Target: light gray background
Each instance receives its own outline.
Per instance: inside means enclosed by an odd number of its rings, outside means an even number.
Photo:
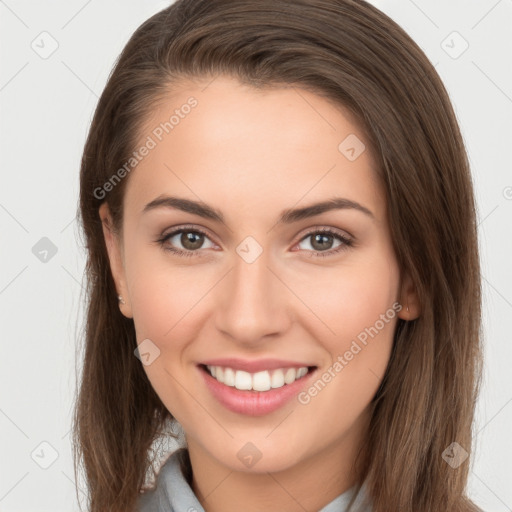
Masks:
[[[0,373],[0,512],[79,510],[75,495],[69,432],[75,382],[75,343],[83,317],[80,303],[85,255],[74,218],[77,206],[79,161],[93,110],[117,56],[137,26],[168,3],[155,1],[54,0],[50,2],[0,1],[0,107],[1,151],[0,224],[1,228],[0,277],[1,352]],[[512,142],[512,0],[452,1],[373,0],[374,4],[396,20],[419,44],[436,67],[452,98],[470,157],[477,195],[484,298],[485,370],[483,389],[478,405],[474,459],[469,482],[469,495],[487,512],[512,511],[512,402],[512,346],[508,320],[512,314],[512,228],[512,179],[510,146]],[[56,246],[56,254],[36,254],[42,237],[46,237]],[[53,44],[59,47],[48,57]]]

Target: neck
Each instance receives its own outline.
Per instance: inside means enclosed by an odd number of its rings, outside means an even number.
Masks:
[[[279,471],[271,472],[238,471],[223,464],[191,439],[187,439],[192,470],[192,481],[191,486],[206,512],[238,512],[242,509],[246,512],[258,512],[262,510],[278,510],[282,512],[304,512],[304,510],[319,510],[357,483],[358,476],[354,468],[358,451],[366,435],[369,417],[367,413],[363,413],[349,431],[336,443],[325,446],[320,450]]]

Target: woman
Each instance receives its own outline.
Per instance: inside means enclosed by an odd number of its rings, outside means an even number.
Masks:
[[[84,151],[81,172],[80,215],[87,243],[89,296],[83,372],[75,416],[76,459],[85,465],[91,511],[157,510],[227,512],[232,510],[411,511],[479,511],[465,495],[472,441],[471,428],[481,372],[480,321],[480,278],[474,195],[465,147],[446,90],[426,56],[398,25],[367,2],[348,0],[180,0],[139,26],[124,49],[100,99]],[[151,454],[157,441],[174,436],[175,426],[184,430],[183,447],[160,458]]]

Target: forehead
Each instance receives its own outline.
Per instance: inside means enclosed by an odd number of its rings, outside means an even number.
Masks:
[[[146,203],[163,193],[203,200],[224,210],[229,219],[230,212],[257,211],[270,215],[301,202],[305,204],[336,196],[343,196],[368,205],[379,215],[385,207],[368,144],[363,133],[349,110],[307,90],[289,86],[257,89],[228,77],[220,76],[203,82],[183,82],[165,97],[147,120],[139,138],[138,147],[149,147],[130,175],[125,200],[127,210],[132,205],[140,212]]]

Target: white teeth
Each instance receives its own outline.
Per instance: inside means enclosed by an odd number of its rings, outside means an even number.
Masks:
[[[297,378],[300,378],[304,376],[308,373],[308,371],[307,367],[300,367],[297,373]]]
[[[240,390],[251,390],[252,388],[252,378],[250,373],[243,371],[236,371],[235,378],[235,387]]]
[[[224,384],[232,387],[235,386],[235,373],[233,369],[229,368],[225,368],[224,371],[223,382]]]
[[[252,389],[256,391],[266,391],[271,389],[271,385],[269,373],[268,371],[260,371],[262,372],[255,373],[252,377]]]
[[[288,368],[284,376],[284,380],[286,384],[290,384],[295,381],[296,377],[296,370],[293,368]]]
[[[284,373],[281,369],[280,371],[274,371],[272,376],[271,385],[272,388],[277,388],[282,387],[285,383],[284,377]]]
[[[215,366],[206,366],[213,377],[220,382],[228,386],[241,390],[267,391],[271,389],[280,388],[286,384],[290,384],[308,374],[308,367],[278,369],[271,371],[262,371],[252,374],[248,372],[225,367]]]

